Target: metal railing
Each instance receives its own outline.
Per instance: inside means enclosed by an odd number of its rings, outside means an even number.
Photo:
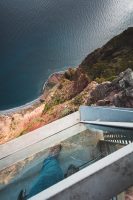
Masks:
[[[112,142],[126,145],[132,143],[133,141],[133,134],[128,133],[128,130],[125,134],[121,133],[122,134],[118,133],[114,134],[116,133],[104,133],[104,139],[105,141],[109,141]]]

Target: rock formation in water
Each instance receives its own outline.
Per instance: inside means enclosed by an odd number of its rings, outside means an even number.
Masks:
[[[101,48],[96,50],[87,56],[83,62],[76,68],[70,68],[62,74],[56,73],[50,77],[50,78],[47,82],[45,89],[38,103],[36,103],[30,107],[13,113],[2,115],[0,117],[0,142],[1,144],[44,125],[78,110],[79,106],[82,105],[115,106],[120,107],[133,107],[133,39],[133,28],[129,28],[121,34],[115,37],[111,40],[105,45]]]

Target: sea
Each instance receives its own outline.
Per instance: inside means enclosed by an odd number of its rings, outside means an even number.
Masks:
[[[129,27],[133,26],[133,0],[0,0],[0,111],[18,107],[34,101],[40,96],[44,84],[48,77],[55,72],[63,71],[70,67],[78,66],[87,55],[95,49],[100,47],[113,37]]]

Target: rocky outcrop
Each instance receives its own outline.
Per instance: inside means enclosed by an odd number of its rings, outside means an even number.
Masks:
[[[64,76],[64,73],[55,73],[51,75],[48,79],[44,86],[44,89],[42,93],[42,96],[40,97],[40,101],[42,101],[42,102],[46,99],[49,94],[49,90],[55,86],[55,85],[59,85],[61,81]]]
[[[34,106],[20,112],[11,113],[8,115],[1,115],[0,118],[0,144],[4,143],[23,134],[24,134],[27,128],[28,127],[29,127],[32,121],[41,120],[40,118],[45,105],[41,104],[36,106]]]
[[[88,84],[89,80],[87,76],[78,70],[76,69],[68,68],[70,69],[63,74],[57,73],[51,76],[47,82],[46,88],[45,89],[41,97],[40,98],[39,102],[34,105],[20,111],[19,110],[12,113],[7,114],[3,115],[0,116],[0,144],[4,143],[10,140],[19,136],[51,122],[64,116],[73,112],[78,109],[78,105],[75,106],[71,101],[79,94],[84,90]]]
[[[60,82],[50,89],[48,93],[47,98],[46,98],[45,99],[45,103],[47,107],[50,107],[69,100],[73,98],[77,95],[82,91],[83,91],[86,86],[87,86],[89,82],[89,78],[84,73],[80,72],[80,70],[79,69],[75,69],[69,68],[64,74],[60,80]],[[46,96],[44,92],[44,94],[45,98]]]
[[[110,82],[101,83],[103,84],[98,85],[95,91],[91,93],[92,97],[92,102],[96,101],[95,102],[95,104],[98,105],[102,106],[106,105],[120,107],[133,107],[133,72],[129,67],[127,70],[121,73],[120,74],[115,80],[109,83]]]

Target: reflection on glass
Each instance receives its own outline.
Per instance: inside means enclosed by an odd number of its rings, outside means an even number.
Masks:
[[[78,171],[104,157],[122,147],[129,143],[133,140],[131,132],[132,130],[123,129],[106,127],[100,126],[95,126],[89,125],[87,130],[68,138],[61,143],[62,148],[57,159],[61,168],[63,172],[64,178]],[[0,187],[1,199],[7,200],[10,199],[17,199],[18,194],[22,189],[26,189],[26,193],[29,194],[30,190],[37,180],[41,172],[44,161],[48,156],[50,150],[44,148],[44,150],[22,161],[17,163],[10,167],[0,172]]]

